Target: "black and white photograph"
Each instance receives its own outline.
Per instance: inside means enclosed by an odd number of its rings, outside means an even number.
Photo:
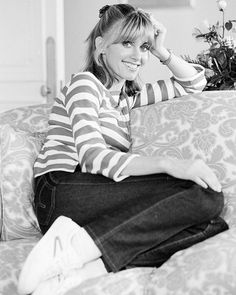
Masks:
[[[236,0],[0,0],[0,295],[236,295]]]

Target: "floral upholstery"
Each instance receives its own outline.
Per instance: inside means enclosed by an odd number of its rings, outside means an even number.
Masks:
[[[25,238],[34,236],[39,237],[41,235],[32,205],[33,193],[33,164],[38,154],[43,142],[43,134],[39,131],[46,131],[48,123],[48,115],[52,105],[41,105],[25,108],[20,108],[0,114],[0,156],[1,154],[0,177],[1,210],[0,214],[1,220],[1,227],[0,236],[1,240],[7,240],[19,238]]]
[[[161,156],[165,155],[173,156],[179,158],[203,158],[207,163],[216,173],[224,188],[228,192],[236,193],[236,96],[235,92],[228,91],[223,93],[217,97],[216,92],[206,92],[200,95],[196,94],[191,96],[187,96],[171,101],[164,102],[157,104],[153,107],[145,107],[134,110],[132,118],[132,132],[133,142],[132,151],[136,153]]]
[[[133,110],[131,126],[132,134],[132,152],[144,155],[169,156],[182,159],[201,158],[212,168],[218,177],[222,185],[226,198],[227,206],[225,207],[224,216],[230,223],[236,225],[236,195],[236,91],[214,91],[198,94],[190,95],[173,100],[163,102],[151,107],[147,106]]]
[[[33,164],[41,148],[41,140],[32,134],[14,129],[12,126],[7,124],[2,126],[0,134],[1,140],[1,144],[0,148],[1,154],[1,162],[0,171],[1,177],[2,211],[2,221],[1,240],[7,240],[19,238],[24,238],[41,235],[36,217],[32,206],[33,198]]]
[[[236,91],[217,91],[191,95],[147,107],[133,110],[131,116],[131,128],[133,141],[132,150],[136,153],[152,155],[167,155],[181,158],[202,157],[216,173],[223,185],[226,201],[225,207],[222,214],[229,223],[230,229],[214,237],[175,254],[163,265],[159,268],[138,268],[126,270],[115,274],[111,273],[98,278],[89,280],[68,291],[65,295],[96,295],[100,294],[113,295],[194,295],[236,295],[236,165]],[[27,233],[25,239],[19,239],[22,235],[16,239],[0,242],[0,295],[17,295],[16,284],[20,269],[25,258],[37,240],[36,235],[33,239],[29,239]],[[47,121],[50,105],[17,109],[0,115],[0,133],[10,127],[15,132],[33,139],[34,145],[45,136],[40,132],[45,132],[47,128]],[[6,195],[0,191],[1,200],[0,205],[1,212],[4,213],[3,201]],[[1,214],[2,226],[4,230],[5,217]],[[5,136],[0,148],[2,150],[2,144],[7,141]],[[21,185],[20,181],[17,186],[19,191]],[[4,155],[0,155],[1,164]],[[26,188],[29,189],[31,181]],[[30,196],[28,191],[26,198]],[[14,219],[14,213],[10,217]]]
[[[18,129],[25,131],[34,133],[35,132],[39,132],[47,130],[48,124],[48,116],[51,109],[52,104],[39,104],[41,105],[36,105],[27,107],[15,108],[17,109],[10,110],[0,114],[0,129],[2,125],[8,124]]]
[[[25,259],[32,248],[36,244],[37,239],[18,239],[5,242],[0,242],[0,295],[17,295],[17,282],[20,270],[23,264]]]

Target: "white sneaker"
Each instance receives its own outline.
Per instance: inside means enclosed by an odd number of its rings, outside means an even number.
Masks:
[[[75,287],[77,287],[83,282],[91,278],[98,277],[108,273],[107,272],[104,265],[101,259],[96,260],[84,265],[85,266],[79,269],[75,269],[71,270],[65,274],[57,276],[47,280],[40,283],[36,289],[31,295],[64,295],[68,291]]]
[[[55,221],[49,229],[32,250],[27,258],[21,271],[18,283],[18,290],[19,294],[28,294],[33,292],[41,282],[53,277],[57,276],[73,268],[79,268],[83,266],[74,248],[72,247],[71,242],[73,235],[81,230],[81,227],[74,222],[69,218],[60,215]]]
[[[67,274],[65,277],[62,275],[57,276],[41,282],[37,287],[35,291],[31,294],[34,295],[62,295],[74,287],[78,286],[82,283],[81,278],[77,275],[73,274],[71,275]]]
[[[56,295],[56,293],[62,282],[62,281],[66,280],[61,276],[59,275],[41,282],[39,284],[36,288],[32,295]]]

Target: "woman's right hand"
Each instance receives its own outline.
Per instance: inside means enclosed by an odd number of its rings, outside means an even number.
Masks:
[[[218,192],[220,192],[222,188],[220,183],[214,172],[212,170],[204,161],[200,159],[194,160],[189,160],[173,158],[166,158],[165,160],[164,158],[165,168],[165,172],[170,175],[174,177],[182,179],[191,180],[198,184],[204,188],[207,188],[208,186],[212,189]]]

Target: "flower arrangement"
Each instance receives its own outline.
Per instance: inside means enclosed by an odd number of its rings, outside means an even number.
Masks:
[[[229,36],[226,36],[226,32],[236,32],[235,26],[236,20],[229,20],[225,22],[225,9],[227,6],[227,2],[224,0],[217,0],[219,10],[222,14],[222,23],[218,22],[214,25],[205,24],[208,30],[207,32],[203,32],[199,29],[195,28],[193,35],[196,39],[202,40],[209,44],[209,49],[205,50],[198,54],[195,60],[193,60],[188,56],[183,57],[188,61],[199,64],[206,68],[206,74],[207,84],[204,90],[218,90],[229,89],[231,90],[236,89],[236,40]]]

